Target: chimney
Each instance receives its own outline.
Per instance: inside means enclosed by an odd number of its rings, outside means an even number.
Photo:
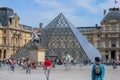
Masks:
[[[104,17],[106,14],[106,10],[104,10]]]
[[[43,23],[40,23],[39,26],[39,31],[41,32],[43,29]]]
[[[98,24],[95,24],[95,27],[98,27]]]

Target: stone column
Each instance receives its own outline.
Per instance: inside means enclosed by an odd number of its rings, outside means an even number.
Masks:
[[[1,59],[3,60],[4,58],[3,59],[4,55],[4,49],[2,49],[2,53],[1,51],[2,55]]]
[[[109,60],[111,60],[111,52],[109,50],[108,53]]]
[[[117,40],[116,45],[117,49],[119,46],[119,41]]]
[[[7,52],[7,59],[11,57],[10,49],[8,49]]]
[[[118,60],[119,60],[119,52],[117,50],[115,54],[115,59]]]
[[[109,41],[109,47],[111,47],[111,41],[109,39],[108,43]]]

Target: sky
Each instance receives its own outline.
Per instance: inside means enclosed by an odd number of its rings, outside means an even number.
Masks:
[[[57,16],[61,13],[76,27],[86,27],[95,26],[95,24],[101,25],[100,24],[100,23],[104,17],[103,12],[106,9],[108,13],[109,9],[109,8],[118,7],[120,7],[120,0],[118,0],[118,2],[119,3],[115,4],[115,0],[0,0],[0,7],[8,7],[13,9],[15,14],[16,12],[17,14],[20,18],[20,24],[29,25],[27,26],[35,27],[39,27],[39,23],[42,22],[44,27],[49,23]]]

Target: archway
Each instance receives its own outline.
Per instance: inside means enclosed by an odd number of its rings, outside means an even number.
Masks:
[[[105,55],[105,59],[108,59],[110,57],[107,55]]]
[[[3,57],[5,60],[6,56],[6,50],[4,50]]]
[[[115,55],[116,51],[111,51],[111,59],[115,59]]]

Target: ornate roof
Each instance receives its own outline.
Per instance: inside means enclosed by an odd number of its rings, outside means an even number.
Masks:
[[[14,12],[13,9],[6,7],[0,7],[0,11],[9,11]]]
[[[12,9],[7,7],[0,7],[0,23],[4,26],[8,25],[9,17],[13,15],[14,15],[14,13]]]
[[[105,16],[102,21],[102,22],[107,21],[113,19],[115,19],[120,20],[120,12],[119,8],[109,8],[109,11]]]

